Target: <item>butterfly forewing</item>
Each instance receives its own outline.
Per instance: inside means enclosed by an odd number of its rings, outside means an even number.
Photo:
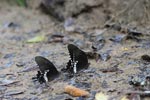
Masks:
[[[35,56],[35,60],[38,65],[41,72],[44,73],[45,70],[50,70],[50,72],[55,73],[57,73],[58,72],[56,68],[53,64],[52,62],[51,62],[47,59],[41,56],[37,56],[36,58]]]

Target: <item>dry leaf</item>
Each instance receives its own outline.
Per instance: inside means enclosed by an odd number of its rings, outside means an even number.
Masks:
[[[9,91],[4,94],[5,96],[9,96],[22,94],[24,93],[24,91],[18,90],[11,90],[13,91]]]
[[[83,96],[87,96],[85,97],[89,96],[89,92],[88,92],[84,90],[82,90],[73,86],[69,85],[65,86],[65,92],[71,95],[71,96],[78,97]]]
[[[99,94],[98,92],[95,96],[95,100],[108,100],[108,95],[106,95],[101,92]]]
[[[128,51],[129,49],[125,47],[122,47],[121,50],[124,51]]]
[[[0,86],[4,86],[12,84],[19,82],[19,81],[12,80],[4,79],[5,80],[1,80],[0,83],[1,83]]]
[[[126,97],[128,96],[124,96],[121,100],[130,100]]]

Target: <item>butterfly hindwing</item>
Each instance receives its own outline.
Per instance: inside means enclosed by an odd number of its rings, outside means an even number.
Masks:
[[[88,68],[89,63],[88,65],[88,59],[86,53],[78,48],[78,47],[72,44],[69,44],[68,47],[68,49],[70,56],[71,59],[69,61],[67,65],[67,69],[72,72],[77,73],[75,72],[74,71],[74,64],[76,67],[76,71],[78,71],[85,68]]]
[[[35,59],[36,62],[39,67],[40,71],[38,71],[37,77],[40,83],[45,82],[52,80],[57,76],[59,75],[59,73],[53,63],[51,62],[47,59],[41,56],[36,56]]]

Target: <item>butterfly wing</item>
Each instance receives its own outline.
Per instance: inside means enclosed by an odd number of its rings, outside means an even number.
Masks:
[[[48,80],[48,81],[53,79],[57,76],[58,76],[59,73],[56,68],[53,64],[52,62],[51,62],[47,59],[41,56],[37,56],[36,55],[35,60],[38,65],[40,70],[40,74],[36,76],[39,78],[42,77],[41,79],[43,79],[44,77],[45,81]]]
[[[73,71],[72,67],[74,66],[71,65],[71,61],[74,61],[77,62],[76,68],[77,66],[77,71],[78,71],[84,68],[88,68],[89,63],[88,65],[88,59],[86,53],[78,48],[78,47],[72,44],[70,44],[68,45],[68,49],[70,56],[71,60],[70,59],[67,65],[67,69],[71,70],[72,71]]]

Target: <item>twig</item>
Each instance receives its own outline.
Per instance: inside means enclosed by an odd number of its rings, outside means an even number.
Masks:
[[[150,91],[123,91],[127,94],[133,94],[146,95],[150,95]]]

